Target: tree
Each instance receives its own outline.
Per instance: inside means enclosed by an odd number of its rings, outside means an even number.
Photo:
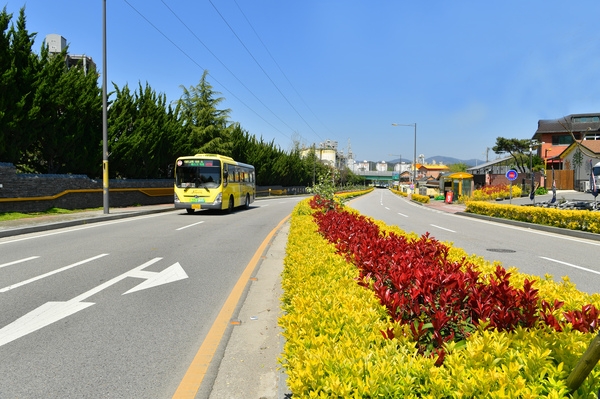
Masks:
[[[30,119],[29,112],[32,106],[36,74],[40,67],[37,56],[31,50],[33,45],[35,34],[30,34],[26,28],[25,9],[21,8],[16,26],[12,26],[8,30],[8,24],[12,18],[12,14],[8,14],[5,7],[0,14],[0,71],[0,161],[14,163],[17,167],[21,164],[24,151],[35,139],[29,125]]]
[[[529,139],[507,139],[499,136],[496,141],[496,145],[492,149],[496,154],[509,153],[513,158],[520,173],[525,173],[529,170],[530,158],[529,148],[535,143]],[[543,163],[539,157],[533,157],[534,163],[534,170],[539,168],[541,164],[543,169]]]
[[[229,155],[232,149],[230,138],[231,131],[228,125],[229,109],[221,110],[217,109],[218,104],[225,98],[215,96],[221,93],[214,91],[207,79],[208,71],[205,70],[198,85],[189,89],[182,87],[183,93],[177,104],[178,115],[186,130],[185,134],[178,146],[182,154],[211,153]]]
[[[45,44],[40,53],[40,62],[43,66],[36,75],[36,90],[33,96],[33,103],[29,113],[31,129],[37,138],[28,149],[28,165],[37,172],[54,173],[70,173],[85,174],[96,177],[101,175],[101,93],[97,83],[96,71],[85,71],[82,67],[76,66],[68,68],[65,62],[66,50],[59,54],[50,54]]]
[[[448,166],[451,173],[462,172],[466,172],[468,165],[462,162],[458,163],[452,164]]]
[[[171,107],[166,107],[166,95],[158,94],[146,83],[145,87],[139,84],[137,92],[132,93],[126,84],[121,90],[114,84],[116,97],[109,110],[109,150],[110,154],[109,171],[111,176],[119,178],[158,178],[167,176],[169,165],[173,163],[177,155],[173,144],[179,140],[183,129]]]

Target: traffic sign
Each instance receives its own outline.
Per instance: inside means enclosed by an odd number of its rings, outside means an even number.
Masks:
[[[518,175],[517,171],[513,170],[510,170],[506,172],[506,178],[511,181],[513,181],[517,179]]]

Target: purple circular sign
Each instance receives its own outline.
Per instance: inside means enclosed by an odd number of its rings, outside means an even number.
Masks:
[[[518,175],[518,173],[514,170],[510,170],[506,172],[506,178],[511,181],[513,181],[517,179]]]

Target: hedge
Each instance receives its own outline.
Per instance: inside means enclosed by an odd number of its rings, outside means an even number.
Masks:
[[[481,201],[470,201],[466,203],[465,212],[470,213],[525,222],[574,230],[579,230],[598,234],[600,231],[600,212],[596,212],[587,210],[568,210],[518,205],[503,205]]]
[[[511,331],[489,330],[478,326],[461,345],[449,341],[444,348],[446,354],[442,364],[436,366],[436,356],[420,354],[409,326],[394,322],[388,311],[369,286],[361,285],[360,269],[320,234],[308,199],[298,203],[292,215],[282,279],[283,290],[282,307],[284,313],[279,320],[285,340],[281,361],[287,373],[287,383],[295,398],[470,398],[474,397],[515,398],[550,397],[595,398],[600,379],[600,368],[596,367],[576,392],[569,394],[565,381],[570,371],[586,349],[594,334],[577,331],[563,319],[562,331],[539,324],[531,328],[519,327]],[[556,284],[549,275],[543,278],[522,274],[511,267],[509,284],[516,289],[522,289],[527,280],[532,281],[537,290],[538,300],[550,303],[563,302],[562,310],[554,309],[551,313],[560,319],[562,311],[578,309],[590,304],[600,309],[600,296],[581,293],[566,279]],[[469,256],[463,250],[448,245],[448,260],[466,261],[475,265],[485,282],[497,267],[476,256]],[[378,221],[373,221],[383,235],[400,234],[411,242],[420,238]]]

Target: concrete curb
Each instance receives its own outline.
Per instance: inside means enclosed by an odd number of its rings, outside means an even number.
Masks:
[[[138,216],[142,216],[157,213],[175,211],[173,207],[158,208],[143,210],[122,211],[112,214],[90,215],[89,212],[82,212],[80,217],[76,214],[72,214],[74,219],[45,223],[34,223],[32,218],[32,224],[13,228],[4,229],[0,229],[0,238],[3,238],[17,235],[40,232],[63,228],[83,225],[121,219]],[[23,219],[25,224],[31,219]]]
[[[536,230],[579,238],[591,240],[600,241],[600,234],[593,233],[550,226],[541,225],[525,222],[499,218],[464,212],[457,212],[454,214],[500,223]]]
[[[241,399],[245,398],[278,399],[290,398],[291,394],[285,383],[286,377],[278,360],[282,353],[284,342],[278,322],[280,315],[280,299],[283,293],[281,285],[281,275],[283,271],[286,244],[290,225],[287,221],[276,234],[255,271],[254,277],[237,315],[236,324],[229,327],[231,331],[216,377],[213,383],[209,399]]]

